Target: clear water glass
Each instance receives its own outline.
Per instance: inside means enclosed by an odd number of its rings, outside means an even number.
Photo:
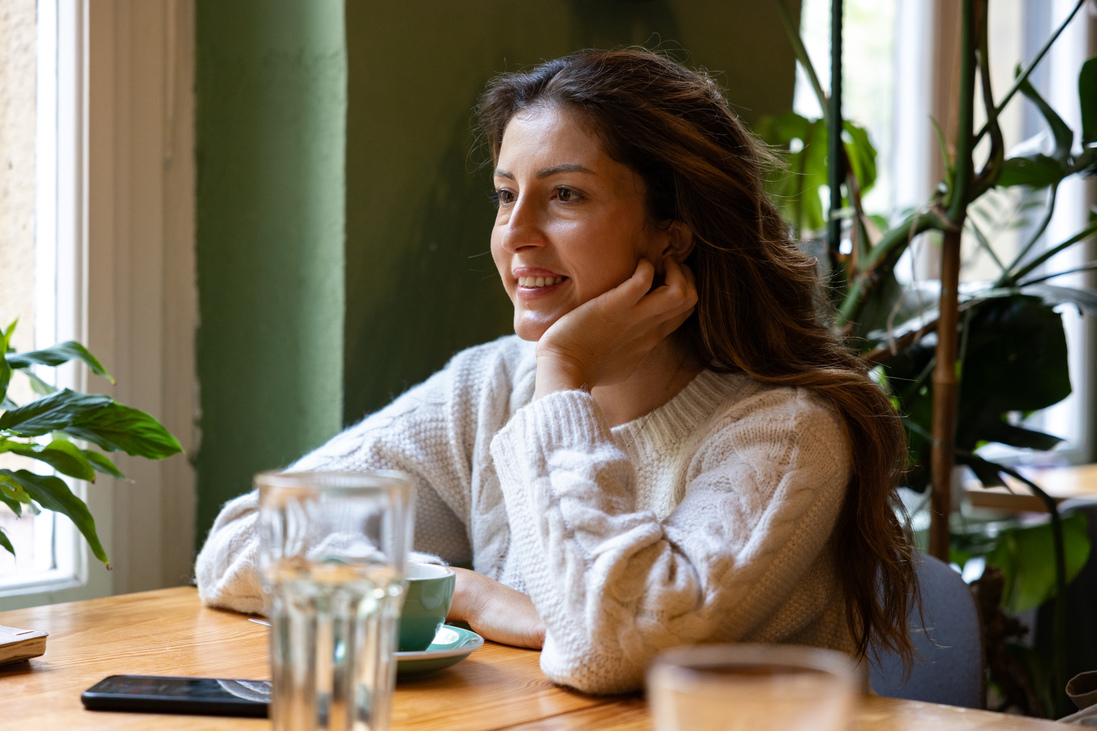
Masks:
[[[647,671],[647,694],[655,729],[661,731],[843,731],[848,727],[858,686],[856,668],[851,658],[839,652],[794,645],[703,645],[678,648],[659,654]]]
[[[272,688],[270,714],[276,731],[383,731],[388,728],[395,680],[395,653],[400,611],[406,585],[405,574],[412,533],[412,490],[410,478],[402,473],[313,472],[309,473],[262,473],[256,476],[260,508],[260,566],[266,610],[271,623]]]

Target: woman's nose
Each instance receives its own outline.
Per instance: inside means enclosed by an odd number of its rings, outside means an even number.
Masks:
[[[533,200],[519,195],[512,208],[506,224],[506,228],[503,239],[503,244],[506,249],[513,252],[533,246],[542,246],[545,240],[540,213]]]

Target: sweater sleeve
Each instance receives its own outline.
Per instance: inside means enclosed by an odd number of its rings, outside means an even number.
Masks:
[[[507,370],[506,358],[497,357],[500,348],[489,345],[461,352],[441,371],[290,466],[295,471],[331,470],[354,471],[381,469],[401,470],[412,476],[415,488],[415,560],[467,561],[472,557],[468,535],[470,483],[473,477],[477,436],[477,414],[485,408],[498,409],[507,396],[488,384],[509,382],[495,372]],[[262,613],[263,605],[258,569],[258,497],[254,490],[227,503],[218,516],[196,561],[196,582],[204,604],[252,613]]]
[[[687,468],[676,509],[664,520],[636,508],[636,474],[626,452],[616,444],[594,399],[583,391],[558,392],[518,410],[491,446],[526,587],[548,629],[540,666],[552,680],[594,693],[622,692],[642,686],[644,669],[655,653],[669,646],[705,641],[745,640],[783,606],[825,547],[836,521],[848,479],[849,449],[841,418],[803,389],[774,389],[714,420]]]

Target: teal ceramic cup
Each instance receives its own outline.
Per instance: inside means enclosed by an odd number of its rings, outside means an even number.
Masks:
[[[408,585],[401,614],[398,651],[403,652],[424,650],[428,648],[445,619],[452,603],[456,576],[455,572],[450,568],[433,564],[409,563],[406,576]]]

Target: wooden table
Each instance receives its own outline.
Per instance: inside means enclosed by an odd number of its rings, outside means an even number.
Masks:
[[[1048,468],[1022,469],[1022,474],[1036,484],[1058,503],[1070,498],[1086,497],[1097,500],[1097,463],[1088,465]],[[1045,512],[1045,507],[1042,501],[1031,493],[1023,483],[1007,475],[1006,480],[1013,492],[1006,488],[984,488],[975,481],[965,486],[965,493],[972,506],[1016,512]]]
[[[1,613],[0,624],[50,632],[45,656],[0,668],[0,728],[39,731],[83,729],[141,730],[250,729],[270,728],[268,720],[85,711],[79,693],[107,675],[126,673],[269,679],[267,629],[241,615],[200,607],[195,588],[182,587]],[[642,697],[592,697],[553,685],[539,672],[537,652],[488,643],[462,663],[428,677],[399,681],[393,706],[394,729],[650,729],[650,719]],[[865,697],[860,700],[857,716],[862,731],[886,731],[999,729],[1017,731],[1064,728],[1049,722],[924,703]]]

